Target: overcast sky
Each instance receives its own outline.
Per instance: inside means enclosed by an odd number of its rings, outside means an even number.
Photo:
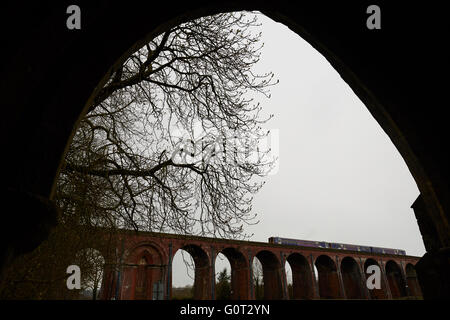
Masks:
[[[256,68],[261,73],[272,71],[281,82],[271,89],[272,97],[268,100],[263,100],[263,107],[267,114],[274,114],[274,118],[265,126],[269,129],[275,129],[279,134],[279,160],[277,173],[267,177],[265,185],[255,197],[253,208],[259,217],[261,223],[247,228],[247,233],[255,233],[250,240],[266,242],[272,236],[405,249],[408,255],[423,256],[425,250],[413,211],[410,207],[419,194],[416,184],[404,161],[389,138],[364,105],[323,56],[299,36],[286,27],[260,14],[262,26],[262,40],[265,44],[262,50],[261,59]],[[186,269],[182,263],[181,254],[176,254],[173,270],[173,286],[181,286],[194,283],[186,275]],[[217,262],[216,273],[224,266],[229,266],[228,262]]]

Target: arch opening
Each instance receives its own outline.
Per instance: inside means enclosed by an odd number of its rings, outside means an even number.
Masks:
[[[330,257],[325,255],[321,255],[316,259],[315,266],[317,267],[319,287],[319,295],[321,299],[336,299],[341,298],[339,280],[336,265],[334,261]]]
[[[271,17],[271,15],[267,13],[263,13],[266,15],[268,16],[266,17]],[[147,41],[148,40],[150,36],[148,34],[146,37]],[[283,22],[283,24],[288,25],[290,25],[286,22]],[[301,34],[299,32],[296,33]],[[141,42],[142,44],[142,41]],[[322,54],[322,51],[321,52]]]
[[[386,275],[391,293],[393,299],[399,299],[403,298],[407,296],[406,285],[405,281],[402,274],[401,270],[397,263],[390,259],[386,264],[385,269]]]
[[[263,300],[264,298],[264,285],[263,270],[262,265],[259,259],[255,256],[252,261],[252,273],[251,286],[252,294],[255,300]]]
[[[380,279],[380,289],[373,288],[373,289],[368,290],[370,298],[375,300],[382,299],[387,299],[387,296],[385,283],[383,279]],[[378,263],[376,260],[370,258],[365,261],[364,266],[364,271],[366,275],[365,279],[368,276],[367,271],[368,267],[372,265],[376,266],[380,268],[380,272],[381,274],[381,269]],[[382,274],[379,275],[382,277]]]
[[[250,292],[249,288],[250,284],[249,273],[249,268],[247,260],[242,253],[238,250],[234,248],[225,248],[220,252],[228,259],[230,266],[230,282],[231,286],[230,299],[235,300],[241,300],[250,299]]]
[[[349,257],[345,257],[341,262],[341,271],[344,288],[346,295],[346,299],[364,299],[365,297],[364,291],[363,282],[361,275],[360,269],[357,263],[353,258]]]
[[[417,276],[414,265],[410,263],[408,263],[405,268],[405,270],[407,281],[406,280],[410,293],[411,296],[416,299],[421,299],[422,295],[421,289],[418,281]]]
[[[286,262],[288,263],[291,269],[292,275],[292,291],[290,294],[291,299],[314,299],[314,287],[311,269],[307,259],[302,255],[298,253],[294,253],[289,255]]]
[[[216,257],[215,262],[214,271],[215,269],[215,275],[214,279],[215,281],[214,292],[215,290],[214,299],[217,300],[230,300],[233,292],[232,286],[231,275],[232,271],[230,261],[223,253],[219,252]]]
[[[283,299],[282,274],[282,269],[280,261],[277,258],[275,254],[266,250],[264,250],[257,253],[255,257],[258,259],[261,264],[262,268],[263,285],[264,291],[263,300]]]
[[[191,255],[186,251],[180,248],[174,254],[172,259],[171,284],[171,289],[170,300],[179,300],[194,299],[194,288],[195,270],[194,261]]]
[[[349,274],[352,274],[350,271]]]
[[[106,262],[105,259],[99,250],[91,248],[87,248],[79,251],[76,255],[76,264],[80,267],[81,275],[81,289],[79,295],[81,299],[94,300],[101,299],[105,284],[105,275],[106,277],[105,266]]]
[[[182,250],[188,253],[193,262],[191,266],[188,258],[185,262],[187,268],[194,269],[194,278],[192,292],[192,298],[196,300],[202,300],[211,299],[211,266],[208,254],[198,245],[186,245],[176,251]]]

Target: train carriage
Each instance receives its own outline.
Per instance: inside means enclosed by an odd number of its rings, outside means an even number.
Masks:
[[[269,243],[279,244],[286,245],[305,246],[306,247],[315,247],[328,248],[328,244],[327,242],[315,241],[304,240],[296,239],[285,238],[275,237],[270,237],[269,239]]]
[[[364,252],[371,253],[371,247],[367,246],[359,246],[359,251]]]
[[[343,250],[357,251],[362,252],[381,254],[406,255],[406,251],[405,250],[389,248],[375,247],[355,245],[351,244],[335,243],[330,243],[322,241],[313,241],[307,240],[295,239],[276,237],[269,237],[269,243],[279,244],[284,245],[289,245],[309,247],[328,248]]]

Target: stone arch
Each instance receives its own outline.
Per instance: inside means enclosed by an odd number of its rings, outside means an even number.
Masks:
[[[407,296],[405,279],[404,279],[400,268],[396,262],[390,259],[385,266],[385,271],[392,297],[394,299],[402,298]]]
[[[152,295],[151,288],[152,290],[152,270],[147,267],[153,265],[153,259],[151,254],[146,250],[139,255],[135,272],[135,276],[134,283],[135,281],[134,292],[134,300],[145,300]]]
[[[283,299],[282,272],[282,267],[280,262],[276,255],[270,251],[266,250],[263,250],[258,252],[255,256],[262,264],[264,284],[264,300]]]
[[[198,245],[194,244],[188,244],[181,247],[173,253],[174,256],[179,249],[183,250],[189,253],[193,260],[195,269],[194,274],[194,299],[199,300],[211,299],[211,281],[214,281],[214,277],[211,277],[211,264],[210,259],[208,253],[204,250]]]
[[[410,291],[410,295],[417,298],[421,297],[422,295],[421,289],[418,281],[417,276],[414,265],[410,263],[407,263],[405,267],[406,281]]]
[[[336,264],[329,256],[325,255],[320,255],[315,262],[315,266],[317,267],[318,275],[319,291],[319,295],[321,299],[336,299],[341,298],[339,281]]]
[[[166,259],[165,253],[160,246],[153,242],[142,242],[129,249],[124,253],[123,262],[131,264],[135,264],[135,265],[139,263],[140,257],[146,254],[152,256],[152,260],[163,263]]]
[[[370,276],[367,272],[368,267],[372,265],[378,266],[378,268],[380,268],[380,278],[381,276],[380,283],[380,289],[376,289],[376,288],[368,290],[370,297],[370,299],[387,299],[386,288],[383,273],[380,267],[380,266],[377,261],[371,258],[367,258],[364,264],[364,267],[365,279],[367,279],[367,276]]]
[[[121,292],[120,299],[153,300],[162,299],[164,294],[163,286],[166,275],[165,269],[166,265],[163,252],[156,244],[144,242],[129,250],[124,260],[122,275],[123,279],[121,283]]]
[[[230,260],[222,252],[218,252],[216,255],[212,265],[214,266],[214,294],[213,299],[218,300],[231,300],[231,295],[234,291],[232,287],[232,279],[231,281],[232,270]],[[224,283],[220,283],[220,276],[223,271],[225,271],[228,278],[228,284]],[[215,251],[211,252],[214,253]]]
[[[292,253],[287,257],[287,261],[291,267],[292,273],[293,299],[314,299],[314,287],[310,265],[308,261],[302,254],[298,253]]]
[[[354,258],[350,257],[344,257],[341,262],[341,271],[344,289],[346,294],[346,299],[364,299],[365,297],[363,283],[360,268]]]
[[[319,52],[324,56],[363,102],[383,129],[389,136],[411,170],[413,176],[417,182],[422,194],[426,197],[425,201],[434,214],[432,218],[436,220],[440,218],[437,211],[442,211],[436,201],[435,193],[431,183],[427,184],[428,178],[411,148],[405,138],[404,134],[394,122],[386,108],[376,96],[376,90],[371,92],[366,83],[372,83],[374,73],[369,75],[363,74],[359,78],[352,68],[353,64],[350,58],[345,61],[340,59],[339,54],[334,54],[333,49],[343,55],[339,47],[335,47],[328,39],[319,39],[306,32],[302,25],[295,19],[289,17],[289,14],[279,15],[276,2],[268,5],[249,5],[254,10],[260,10],[271,19],[283,23],[313,46]],[[117,65],[126,59],[132,51],[142,46],[147,42],[165,29],[183,22],[203,16],[226,11],[230,11],[247,10],[247,5],[223,4],[223,5],[212,7],[210,6],[188,10],[180,14],[175,14],[172,19],[165,21],[154,30],[146,34],[125,51],[115,63]],[[449,237],[443,227],[437,224],[438,230],[443,241],[449,241]],[[107,81],[106,75],[102,78],[102,83]],[[347,8],[350,11],[355,8]],[[333,20],[333,14],[329,19]],[[448,221],[444,224],[448,227]],[[142,31],[138,34],[142,35]]]
[[[98,299],[100,300],[109,299],[110,290],[109,283],[114,276],[113,267],[116,262],[114,257],[111,255],[110,250],[113,246],[109,243],[106,245],[101,241],[96,241],[96,242],[82,247],[76,252],[75,257],[74,264],[78,265],[81,269],[82,281],[83,283],[83,270],[86,270],[86,267],[82,265],[81,261],[86,262],[86,258],[98,261],[90,261],[99,266],[99,269],[94,271],[94,273],[100,275],[100,281],[94,280],[97,276],[90,274],[91,281],[98,281],[99,285],[95,290],[95,286],[89,285],[89,290],[95,291],[97,292],[92,292],[92,297],[87,297],[86,292],[81,299],[90,299],[94,300]],[[87,267],[92,271],[93,264]],[[102,237],[101,233],[97,236]],[[99,265],[100,260],[102,265]]]
[[[250,284],[249,271],[249,267],[248,262],[244,255],[237,249],[232,247],[222,249],[221,253],[228,259],[231,267],[231,300],[241,300],[250,299],[249,284]]]

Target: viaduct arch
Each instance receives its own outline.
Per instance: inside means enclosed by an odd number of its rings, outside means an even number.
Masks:
[[[365,299],[365,287],[366,289],[365,281],[363,281],[362,274],[360,267],[356,261],[353,257],[345,257],[341,263],[341,269],[343,285],[346,296],[349,299]]]
[[[293,299],[312,299],[315,294],[314,289],[314,285],[313,281],[314,277],[313,272],[309,263],[306,257],[301,254],[296,252],[289,255],[287,260],[291,267],[292,273]]]
[[[24,9],[20,3],[8,2],[3,10],[9,13],[0,20],[4,49],[1,54],[2,79],[0,86],[3,114],[1,122],[2,150],[7,150],[10,156],[2,158],[4,173],[1,196],[3,205],[15,208],[15,213],[4,212],[1,234],[0,265],[5,266],[16,256],[33,249],[43,241],[56,222],[57,210],[51,201],[62,158],[72,136],[78,120],[86,111],[93,96],[106,80],[114,66],[150,38],[163,31],[166,27],[194,18],[223,11],[258,10],[275,20],[283,23],[306,40],[328,60],[364,103],[374,117],[389,136],[407,164],[421,193],[413,206],[427,251],[417,266],[417,277],[426,298],[450,296],[449,260],[450,252],[450,231],[449,226],[450,196],[448,164],[450,160],[444,144],[447,122],[439,95],[441,83],[429,84],[436,70],[442,70],[445,61],[442,38],[435,30],[445,30],[443,11],[411,5],[395,7],[393,3],[380,3],[384,17],[382,29],[377,32],[365,28],[366,8],[372,3],[368,1],[323,4],[319,3],[294,3],[287,1],[211,1],[195,0],[175,5],[171,2],[135,2],[131,0],[126,3],[86,2],[81,3],[83,17],[82,28],[79,32],[70,31],[65,27],[66,9],[71,3],[62,1],[57,4],[28,3]],[[420,32],[409,32],[410,16],[420,16]]]
[[[250,268],[248,260],[243,253],[238,250],[238,248],[229,247],[220,251],[228,260],[230,264],[231,268],[231,300],[242,300],[248,298],[250,295],[249,285],[246,285],[251,282],[250,272]]]
[[[403,276],[402,271],[397,263],[393,260],[389,260],[386,264],[385,269],[386,275],[389,285],[391,292],[393,298],[399,298],[406,297],[407,295],[405,279]]]
[[[193,298],[197,300],[212,300],[216,299],[215,284],[216,274],[214,268],[216,256],[221,252],[229,259],[231,267],[232,300],[250,300],[256,298],[251,265],[256,256],[263,266],[264,300],[289,299],[288,286],[284,266],[286,261],[290,263],[293,275],[293,299],[396,299],[406,297],[417,298],[422,295],[414,274],[419,257],[398,255],[376,254],[344,250],[281,245],[261,242],[242,241],[158,233],[126,231],[122,230],[119,243],[123,243],[121,257],[114,263],[109,264],[105,271],[100,295],[102,299],[132,300],[139,299],[172,299],[172,263],[175,253],[181,249],[191,253],[195,266],[194,294]],[[382,289],[367,290],[365,274],[362,270],[372,264],[376,264],[383,268],[381,275]],[[318,271],[318,280],[314,278],[313,270],[314,264]]]
[[[381,299],[387,299],[391,297],[387,294],[386,283],[386,281],[384,280],[380,282],[380,289],[374,289],[369,291],[367,297],[368,295],[368,298],[376,300]],[[367,258],[363,265],[364,269],[362,270],[367,270],[368,267],[372,265],[378,266],[381,270],[381,267],[379,263],[375,259],[371,258],[368,259]]]
[[[330,256],[326,255],[321,255],[316,259],[315,263],[318,273],[319,296],[326,299],[337,299],[343,297],[342,287],[340,285],[340,279],[338,271],[336,264]]]

